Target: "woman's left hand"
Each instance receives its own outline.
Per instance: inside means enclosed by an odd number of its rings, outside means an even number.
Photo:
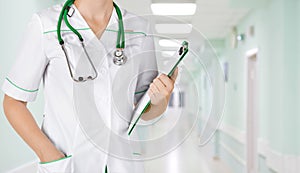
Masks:
[[[162,74],[160,75],[156,78],[153,81],[150,85],[150,87],[148,91],[151,101],[151,105],[157,106],[158,105],[163,106],[165,110],[167,106],[172,92],[174,88],[174,84],[176,80],[178,73],[178,68],[176,68],[173,74],[170,78],[165,74]]]

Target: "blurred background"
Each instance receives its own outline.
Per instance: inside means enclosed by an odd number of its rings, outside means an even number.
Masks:
[[[224,74],[225,98],[225,104],[222,117],[211,140],[205,144],[201,142],[201,136],[203,123],[202,118],[207,114],[212,97],[208,80],[196,63],[191,67],[193,71],[193,80],[199,89],[200,97],[198,101],[199,111],[198,118],[194,127],[185,142],[173,151],[157,159],[146,161],[146,173],[157,173],[300,173],[300,167],[300,71],[300,0],[129,0],[123,1],[117,0],[118,4],[129,11],[139,15],[155,15],[153,22],[154,33],[180,40],[190,40],[195,37],[193,30],[200,31],[209,42],[209,49],[217,57]],[[1,0],[0,11],[0,18],[2,23],[1,32],[0,81],[1,85],[14,61],[17,48],[26,25],[32,13],[63,1],[55,0],[43,0],[9,1]],[[37,160],[34,154],[12,129],[6,119],[1,105],[0,112],[0,172],[34,172]],[[192,84],[182,75],[179,83],[172,96],[167,114],[183,109],[189,109],[189,103],[193,103],[193,90],[189,89]],[[177,44],[167,39],[156,39],[157,57],[171,57],[178,48]],[[28,104],[38,122],[42,122],[43,106],[43,97],[42,86],[40,86],[41,91],[36,102]],[[164,116],[156,127],[151,129],[158,131],[172,120],[173,116]],[[193,47],[195,51],[202,51],[204,46],[200,44]],[[1,93],[0,100],[2,104],[3,93]],[[192,128],[187,125],[182,128]]]

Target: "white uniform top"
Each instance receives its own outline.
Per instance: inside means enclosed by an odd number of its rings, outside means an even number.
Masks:
[[[58,149],[65,153],[70,157],[57,161],[45,164],[39,163],[38,172],[66,172],[85,173],[104,172],[105,166],[108,165],[108,172],[128,173],[143,172],[142,162],[127,161],[109,156],[92,144],[85,134],[84,128],[81,128],[76,112],[78,108],[74,96],[74,89],[78,89],[70,76],[65,57],[57,39],[56,28],[58,19],[63,3],[51,7],[33,15],[29,23],[15,62],[3,85],[2,90],[8,95],[18,100],[27,102],[34,101],[37,95],[40,82],[43,81],[45,101],[44,119],[42,125],[42,130],[49,138]],[[154,49],[154,43],[153,38],[148,36],[151,30],[149,22],[122,9],[126,40],[125,51],[128,61],[124,66],[117,66],[113,64],[113,52],[115,49],[117,40],[118,20],[117,14],[114,10],[107,27],[100,39],[96,39],[95,35],[89,27],[74,5],[75,13],[69,18],[69,22],[80,32],[84,39],[86,44],[94,43],[100,47],[102,52],[108,53],[108,56],[93,57],[96,62],[98,57],[102,63],[96,63],[99,75],[97,79],[92,82],[100,89],[95,90],[95,101],[99,101],[96,108],[105,115],[104,120],[107,126],[115,131],[119,135],[125,135],[129,123],[122,120],[116,116],[112,119],[114,112],[112,107],[113,91],[127,90],[124,96],[129,93],[124,99],[122,95],[117,99],[120,103],[125,102],[136,103],[142,94],[136,94],[145,90],[157,75],[157,67]],[[73,45],[79,45],[79,41],[76,35],[71,32],[62,22],[62,36],[66,44],[70,45],[69,52],[76,51]],[[149,51],[144,56],[140,56],[141,60],[134,62],[134,66],[130,67],[132,64],[131,58],[137,53],[145,52]],[[133,76],[138,77],[134,80],[119,77],[120,70]],[[73,69],[78,65],[78,59],[70,52],[71,65]],[[124,116],[130,116],[132,112],[132,106],[127,106],[127,111]],[[104,135],[102,141],[109,141],[109,137]],[[122,151],[128,150],[127,146],[120,149]]]

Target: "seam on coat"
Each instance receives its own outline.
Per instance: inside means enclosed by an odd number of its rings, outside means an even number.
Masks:
[[[140,34],[146,36],[147,36],[147,34],[143,32],[139,32],[129,31],[125,31],[125,34]],[[58,31],[56,30],[51,30],[43,32],[43,34],[46,34]],[[119,32],[117,30],[109,29],[105,29],[105,31],[115,32]],[[78,28],[80,29],[75,29],[78,30],[90,30],[90,28]],[[71,32],[71,30],[60,30],[66,32]]]

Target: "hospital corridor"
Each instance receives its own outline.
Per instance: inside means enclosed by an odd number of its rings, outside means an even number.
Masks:
[[[36,40],[29,35],[37,32],[35,27],[31,33],[24,32],[32,14],[57,4],[74,3],[62,12],[85,38],[91,29],[87,27],[79,27],[71,22],[78,11],[75,5],[77,0],[28,0],[22,1],[10,0],[1,0],[0,11],[1,26],[0,84],[3,88],[0,93],[0,173],[36,173],[38,169],[45,168],[41,173],[95,173],[76,171],[76,165],[67,171],[53,171],[51,165],[61,162],[61,166],[71,160],[86,156],[83,148],[71,154],[62,152],[65,157],[51,162],[41,162],[34,152],[22,139],[10,124],[3,109],[4,94],[11,95],[13,91],[29,93],[28,98],[32,98],[36,91],[36,101],[26,104],[40,128],[50,133],[44,135],[55,140],[50,142],[66,141],[66,146],[72,142],[55,136],[50,130],[50,126],[44,123],[58,120],[66,121],[58,116],[52,119],[46,117],[59,111],[71,117],[65,119],[78,121],[79,125],[68,124],[53,126],[71,128],[70,140],[79,141],[78,146],[86,145],[100,150],[87,150],[92,154],[104,152],[108,155],[101,173],[144,173],[132,167],[126,171],[109,167],[114,164],[118,165],[118,160],[127,159],[142,166],[145,173],[300,173],[300,0],[115,0],[116,15],[113,11],[111,16],[116,18],[116,26],[109,18],[109,23],[101,35],[87,41],[85,47],[79,35],[71,29],[56,27],[56,22],[53,26],[43,28],[42,36],[44,40],[55,38],[55,43],[46,43],[48,48],[54,45],[60,50],[53,51],[55,56],[67,56],[60,58],[54,58],[45,68],[47,72],[41,72],[41,81],[37,88],[22,87],[30,78],[31,71],[22,71],[23,67],[29,64],[32,69],[45,62],[27,60],[19,65],[22,75],[16,77],[9,73],[17,57],[22,56],[18,51],[23,37]],[[135,110],[142,104],[149,86],[137,88],[147,82],[149,76],[157,73],[156,66],[159,74],[170,74],[168,79],[174,80],[174,87],[170,92],[164,113],[148,121],[141,118],[151,107],[153,97],[149,96],[147,106],[141,109],[140,119],[128,118],[127,112]],[[100,42],[106,39],[112,40],[113,52],[108,53],[108,67],[98,67],[92,63],[94,58],[105,57],[97,55],[97,50],[90,49],[95,40]],[[82,46],[90,67],[76,66],[69,62],[67,51],[72,50],[68,46],[68,41]],[[115,76],[111,82],[111,90],[98,94],[99,88],[94,88],[90,79],[94,80],[93,76],[83,77],[79,76],[77,81],[75,73],[81,73],[83,68],[95,73],[95,85],[107,81],[105,77]],[[71,73],[73,85],[51,76],[63,68],[62,75]],[[81,115],[72,117],[66,107],[68,100],[63,97],[72,95],[71,103],[75,105],[74,111]],[[121,134],[113,129],[121,130],[125,121],[134,127],[131,135],[128,131]],[[61,92],[53,93],[45,91],[60,86],[72,87]],[[98,105],[114,117],[106,122]],[[53,105],[59,105],[57,110],[49,111],[53,101]],[[124,142],[125,146],[113,148],[109,145],[117,145]],[[175,66],[178,65],[178,76],[174,79]],[[67,133],[56,130],[58,136],[63,136]],[[50,85],[46,78],[51,78],[55,85]],[[81,158],[83,169],[85,161],[93,159]],[[108,163],[110,158],[116,157],[116,162]],[[139,52],[139,44],[144,45],[143,51]],[[78,55],[70,53],[71,61]],[[110,54],[113,58],[125,57],[126,59],[109,59]],[[104,105],[111,101],[112,109]],[[99,120],[105,124],[94,125]],[[122,155],[125,149],[130,155]],[[96,112],[97,117],[88,117]],[[122,37],[126,42],[122,48]],[[35,42],[26,46],[30,49]],[[140,22],[148,21],[150,26]],[[54,99],[45,102],[46,97]],[[120,120],[115,127],[114,120]],[[60,143],[57,148],[65,148]],[[118,38],[117,46],[113,39]],[[82,81],[88,84],[80,86]],[[91,127],[108,130],[96,130]],[[91,53],[91,60],[86,50]],[[110,140],[107,145],[105,137]],[[87,138],[76,138],[81,135]],[[111,48],[103,48],[109,52]],[[13,89],[7,89],[9,84]],[[58,70],[53,69],[57,64]],[[128,148],[132,144],[134,149]],[[61,17],[62,23],[66,20]],[[124,17],[120,17],[120,11]]]

